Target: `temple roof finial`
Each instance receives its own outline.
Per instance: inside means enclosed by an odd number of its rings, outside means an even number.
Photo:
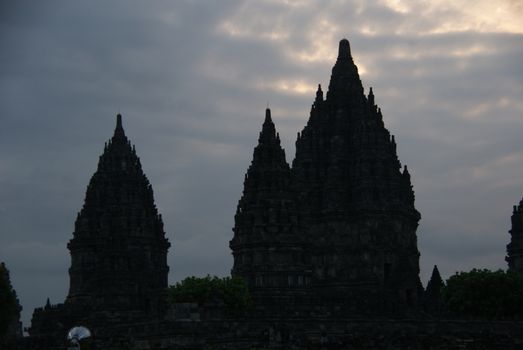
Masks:
[[[370,105],[373,106],[374,106],[374,98],[373,89],[371,86],[370,89],[368,96],[368,100]]]
[[[271,113],[271,111],[267,103],[267,106],[265,116],[265,123],[270,122],[272,122]]]
[[[351,57],[350,46],[349,41],[346,39],[342,39],[339,43],[339,48],[338,59],[342,58],[342,59]]]
[[[321,86],[321,84],[318,84],[318,86],[316,94],[316,102],[320,102],[323,101],[323,92]]]
[[[277,139],[276,134],[275,126],[272,120],[271,116],[271,112],[270,108],[266,108],[265,114],[265,118],[259,138],[259,143],[271,143],[272,141]]]
[[[127,142],[125,134],[123,127],[122,118],[122,116],[119,112],[117,115],[116,121],[116,125],[113,138],[113,143],[115,139],[116,140],[125,140],[125,142]]]
[[[117,115],[117,122],[116,127],[122,127],[122,116],[119,112]]]

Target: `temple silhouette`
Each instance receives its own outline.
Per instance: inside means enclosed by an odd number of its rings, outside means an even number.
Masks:
[[[163,228],[162,219],[154,203],[153,190],[143,171],[135,149],[125,135],[120,113],[117,117],[114,135],[106,145],[87,188],[84,205],[75,221],[73,236],[68,245],[71,257],[69,294],[63,304],[48,304],[34,312],[28,338],[20,342],[20,349],[64,349],[65,334],[71,327],[81,325],[92,329],[97,349],[382,349],[513,348],[518,341],[523,344],[523,324],[519,323],[442,320],[436,316],[443,282],[436,266],[426,290],[419,280],[419,256],[416,232],[421,217],[415,206],[409,171],[398,159],[395,139],[385,127],[381,110],[377,107],[372,87],[366,96],[347,39],[342,39],[326,95],[318,87],[307,124],[297,136],[295,158],[289,166],[269,109],[265,110],[265,117],[243,185],[243,192],[238,204],[230,247],[234,258],[231,274],[245,280],[253,299],[253,307],[245,314],[232,316],[222,313],[219,301],[205,305],[169,305],[166,300],[168,266],[166,257],[170,245]],[[523,203],[514,209],[507,261],[511,269],[523,271]]]
[[[156,315],[165,307],[164,303],[168,272],[167,259],[167,250],[171,245],[165,237],[162,219],[155,207],[152,188],[142,170],[139,158],[125,135],[122,125],[121,115],[118,115],[116,128],[112,139],[106,144],[96,172],[91,179],[86,192],[85,203],[76,220],[73,237],[67,246],[71,253],[70,286],[66,304],[77,305],[89,305],[92,309],[106,312],[110,310],[142,313],[147,316]]]
[[[395,139],[384,126],[381,110],[376,106],[372,88],[366,97],[355,65],[351,56],[349,42],[342,39],[325,100],[319,85],[308,122],[296,139],[296,156],[290,169],[268,108],[252,162],[245,177],[243,195],[239,202],[235,219],[234,236],[230,244],[235,259],[232,274],[243,277],[255,295],[271,297],[278,295],[294,300],[296,296],[307,295],[315,297],[314,305],[329,303],[342,315],[367,314],[395,316],[415,312],[422,289],[419,277],[419,253],[417,247],[416,230],[420,216],[414,205],[414,196],[407,167],[402,168],[397,156]]]

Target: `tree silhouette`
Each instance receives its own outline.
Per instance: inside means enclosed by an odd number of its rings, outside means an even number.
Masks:
[[[523,318],[523,285],[523,274],[516,272],[499,270],[497,271],[474,269],[469,272],[459,272],[449,278],[446,285],[443,290],[443,299],[450,312],[456,316],[461,317],[487,319],[519,319]]]
[[[15,291],[12,287],[10,280],[9,272],[4,263],[2,262],[0,265],[0,340],[5,338],[8,334],[9,327],[19,318],[20,309]]]

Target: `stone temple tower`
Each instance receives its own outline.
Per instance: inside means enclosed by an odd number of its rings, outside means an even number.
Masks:
[[[507,247],[507,255],[506,260],[508,263],[510,271],[511,270],[523,272],[523,198],[518,205],[513,207],[513,213],[511,219],[512,227],[509,232],[511,235],[511,240]]]
[[[92,177],[87,188],[84,204],[76,220],[73,236],[68,245],[71,255],[70,286],[66,304],[83,305],[94,310],[136,312],[151,315],[159,313],[163,307],[162,303],[167,284],[167,251],[170,245],[165,236],[162,219],[154,203],[152,187],[142,170],[141,164],[134,147],[126,137],[122,124],[122,116],[118,114],[114,135],[105,146],[104,151],[99,160],[98,168]]]
[[[301,288],[307,292],[307,305],[322,305],[338,315],[395,315],[416,312],[420,307],[419,297],[422,291],[419,275],[419,256],[416,232],[420,216],[414,205],[414,195],[407,166],[402,167],[396,153],[395,139],[385,127],[381,111],[376,105],[372,87],[366,97],[357,69],[352,59],[349,42],[345,39],[340,42],[338,58],[333,68],[329,87],[325,98],[319,85],[307,124],[296,140],[296,156],[290,170],[268,110],[253,160],[245,178],[244,189],[235,218],[234,237],[230,244],[234,257],[233,275],[243,276],[253,292],[281,293],[282,288]]]
[[[395,139],[384,126],[382,112],[376,105],[372,87],[366,97],[347,39],[340,40],[338,58],[333,68],[328,91],[324,100],[322,89],[319,85],[308,122],[296,141],[296,155],[292,168],[292,182],[311,248],[312,286],[325,297],[351,300],[350,304],[368,309],[373,308],[385,309],[416,304],[421,285],[419,279],[419,256],[416,232],[420,215],[414,206],[414,195],[407,166],[402,169],[396,153]]]
[[[229,242],[234,256],[233,276],[241,276],[247,283],[250,290],[256,294],[291,294],[304,289],[310,283],[310,271],[306,264],[303,236],[300,231],[298,214],[290,186],[291,172],[285,157],[285,153],[280,144],[280,140],[271,117],[271,111],[267,108],[262,130],[259,136],[258,144],[255,148],[252,162],[245,176],[243,195],[239,201],[235,217],[234,238]]]

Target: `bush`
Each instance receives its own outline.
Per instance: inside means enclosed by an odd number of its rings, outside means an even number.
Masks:
[[[168,294],[170,303],[176,303],[193,302],[201,305],[213,301],[221,300],[224,303],[226,311],[232,314],[238,314],[247,309],[251,303],[251,299],[246,285],[242,278],[232,277],[219,278],[215,276],[212,277],[208,275],[203,278],[193,277],[189,277],[169,287]]]
[[[453,314],[457,316],[488,319],[510,319],[523,318],[523,274],[515,272],[505,272],[502,270],[495,271],[474,269],[469,272],[459,272],[449,278],[446,285],[443,290],[443,299],[449,311]]]

